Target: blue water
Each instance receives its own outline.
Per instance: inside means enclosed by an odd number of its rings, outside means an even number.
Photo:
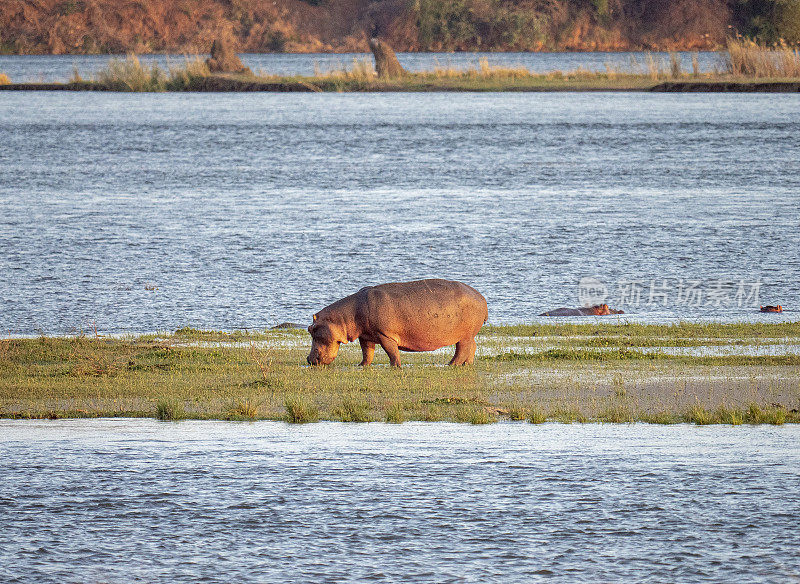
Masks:
[[[800,95],[593,93],[539,94],[147,94],[8,92],[0,94],[0,327],[5,334],[68,333],[96,326],[106,332],[171,330],[186,325],[208,328],[262,327],[285,321],[305,322],[318,309],[368,284],[431,277],[460,278],[486,295],[492,323],[531,321],[548,309],[582,304],[579,281],[594,276],[607,287],[607,302],[645,323],[686,319],[796,321],[800,304],[800,139]],[[759,304],[782,304],[784,315],[760,315]]]
[[[669,53],[620,52],[610,53],[398,53],[398,59],[408,71],[427,71],[442,67],[462,68],[477,67],[482,57],[492,66],[524,67],[534,72],[569,71],[580,69],[591,71],[619,70],[624,71],[647,71],[649,57],[665,71],[669,70]],[[42,55],[8,56],[0,55],[0,73],[5,73],[15,82],[66,81],[71,78],[75,68],[85,78],[90,78],[106,66],[110,58],[124,59],[125,55]],[[287,75],[307,75],[353,67],[354,60],[372,62],[371,54],[354,53],[346,54],[327,54],[241,54],[243,63],[257,73]],[[699,71],[706,72],[724,68],[724,54],[715,52],[698,52],[697,57]],[[181,64],[186,60],[184,55],[142,55],[138,58],[145,64],[157,63],[163,68]],[[684,71],[692,71],[692,52],[678,52]]]
[[[800,428],[618,425],[498,424],[485,427],[438,423],[407,423],[402,425],[321,423],[297,428],[274,422],[245,423],[205,422],[163,423],[141,420],[0,421],[0,579],[4,582],[224,582],[321,581],[596,582],[790,582],[800,577],[796,520],[800,512]]]

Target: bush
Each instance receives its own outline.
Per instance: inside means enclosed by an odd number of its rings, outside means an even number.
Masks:
[[[776,32],[779,38],[789,43],[800,43],[800,0],[785,0],[777,4],[776,11],[775,26]]]

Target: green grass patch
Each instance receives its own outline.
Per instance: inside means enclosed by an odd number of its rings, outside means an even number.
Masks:
[[[341,401],[341,405],[336,409],[335,414],[342,422],[370,422],[372,419],[369,413],[369,406],[365,400],[357,396],[344,396]]]
[[[593,421],[624,423],[632,420],[659,423],[782,424],[800,421],[800,360],[797,355],[757,356],[674,356],[661,352],[649,353],[619,346],[608,349],[580,347],[584,336],[516,337],[508,342],[520,351],[505,350],[493,335],[480,335],[477,340],[480,349],[498,350],[498,357],[479,355],[472,367],[446,367],[449,353],[405,353],[402,370],[390,369],[387,357],[379,350],[373,368],[358,368],[361,355],[357,343],[343,345],[333,367],[313,368],[303,366],[309,343],[307,332],[302,337],[286,331],[203,331],[185,328],[176,333],[114,339],[94,337],[0,339],[0,416],[15,418],[90,417],[152,417],[163,419],[287,420],[297,424],[320,419],[352,421],[384,420],[395,423],[412,420],[482,423],[503,420],[553,421],[567,423]],[[782,323],[761,330],[772,339],[787,330]],[[788,342],[799,337],[781,337]]]
[[[163,421],[177,421],[185,418],[185,413],[183,403],[178,400],[171,398],[167,398],[158,401],[156,405],[156,419]]]
[[[291,396],[286,398],[285,402],[286,416],[286,421],[293,424],[299,424],[315,422],[319,419],[319,414],[317,409],[311,401],[311,400],[303,396]]]

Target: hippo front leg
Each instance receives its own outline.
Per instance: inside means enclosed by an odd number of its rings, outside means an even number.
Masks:
[[[389,357],[391,366],[394,367],[401,367],[399,347],[396,341],[383,335],[379,335],[379,340],[380,344]]]
[[[371,365],[374,357],[375,343],[360,338],[359,341],[361,346],[363,358],[359,366],[365,367]]]

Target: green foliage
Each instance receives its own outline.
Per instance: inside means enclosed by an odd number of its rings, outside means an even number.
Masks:
[[[800,0],[783,0],[777,4],[776,10],[775,27],[777,36],[782,40],[788,43],[800,43]]]
[[[513,351],[503,353],[491,358],[497,361],[531,361],[554,360],[589,361],[643,360],[652,360],[665,357],[657,352],[645,353],[623,347],[615,350],[601,351],[570,348],[550,349],[535,353],[520,353]]]
[[[597,13],[601,17],[607,17],[610,13],[608,0],[592,0],[592,4],[593,4]]]
[[[686,422],[693,423],[699,425],[707,425],[713,423],[713,417],[710,412],[700,405],[696,405],[690,409],[684,417]]]
[[[547,39],[546,28],[548,21],[546,16],[528,8],[497,0],[486,0],[480,3],[475,0],[416,0],[414,7],[417,16],[418,40],[423,50],[486,49],[501,48],[505,50],[522,49],[533,49],[541,47]]]
[[[732,13],[738,32],[746,38],[755,39],[768,45],[778,43],[782,40],[790,44],[800,42],[800,0],[739,0],[732,3]]]

